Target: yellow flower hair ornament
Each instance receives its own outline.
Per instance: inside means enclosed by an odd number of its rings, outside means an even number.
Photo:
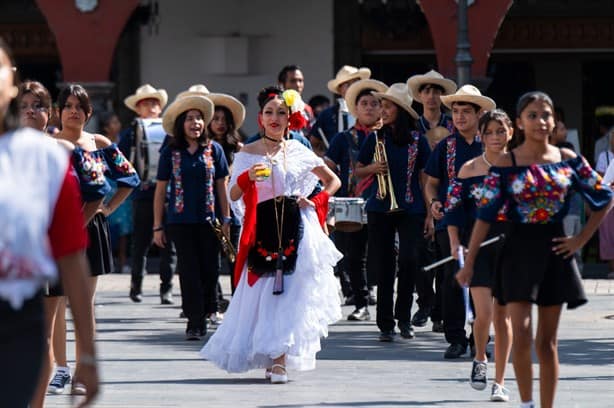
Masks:
[[[282,94],[285,103],[289,108],[291,113],[289,119],[289,130],[299,130],[305,128],[307,125],[307,120],[303,114],[303,112],[305,105],[300,95],[297,91],[293,90],[285,90]]]

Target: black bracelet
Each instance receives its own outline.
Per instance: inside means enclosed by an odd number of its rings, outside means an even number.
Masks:
[[[154,233],[155,232],[161,231],[165,228],[162,226],[158,226],[160,227],[155,227],[152,229]]]

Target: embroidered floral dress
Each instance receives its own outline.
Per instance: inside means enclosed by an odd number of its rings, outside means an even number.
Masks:
[[[103,198],[113,189],[109,180],[113,180],[119,187],[135,188],[139,186],[140,180],[134,168],[114,143],[107,147],[92,151],[87,151],[80,147],[75,147],[72,154],[72,162],[79,180],[82,197],[85,202],[95,201]],[[107,218],[98,212],[87,226],[90,243],[88,247],[87,254],[90,263],[92,276],[96,276],[113,272],[113,263],[109,224]]]
[[[575,262],[570,257],[566,259],[552,252],[553,238],[564,236],[562,221],[568,211],[572,192],[577,191],[594,211],[604,208],[612,198],[612,191],[603,184],[600,177],[582,156],[574,158],[555,163],[528,166],[492,167],[484,182],[477,218],[489,222],[496,221],[500,210],[506,201],[510,204],[506,214],[511,223],[503,252],[502,267],[496,278],[495,296],[503,303],[511,301],[528,301],[542,305],[568,304],[569,309],[583,304],[587,301]]]
[[[476,217],[477,207],[482,199],[482,188],[486,175],[453,179],[449,185],[447,198],[444,207],[444,221],[447,226],[456,226],[459,230],[459,237],[461,244],[467,247]],[[497,266],[503,239],[499,241],[481,249],[476,259],[474,270],[474,275],[471,281],[471,287],[491,287],[494,274]],[[506,227],[504,221],[506,221],[505,212],[508,204],[504,204],[499,211],[496,222],[491,225],[487,239],[493,238],[504,234]]]
[[[341,257],[331,240],[324,234],[315,211],[311,206],[300,210],[303,234],[298,246],[295,270],[291,275],[284,275],[284,292],[280,295],[273,295],[274,277],[262,276],[251,287],[248,283],[246,265],[223,322],[201,350],[201,356],[228,372],[243,372],[251,369],[271,367],[273,358],[286,354],[288,368],[296,370],[309,370],[315,368],[315,357],[320,348],[320,338],[328,335],[328,325],[340,320],[341,314],[338,282],[334,276],[333,268]],[[272,163],[272,173],[270,177],[256,184],[259,203],[281,196],[308,197],[319,180],[311,171],[315,167],[324,165],[323,161],[298,141],[288,140],[285,149],[270,158],[243,152],[236,153],[229,188],[237,183],[237,178],[256,163]],[[231,203],[234,213],[242,219],[245,213],[244,201],[240,199]]]

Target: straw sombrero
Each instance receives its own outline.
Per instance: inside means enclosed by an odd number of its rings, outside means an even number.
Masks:
[[[210,92],[206,86],[202,84],[196,84],[191,86],[190,86],[188,90],[186,91],[181,92],[176,96],[176,100],[177,98],[181,98],[187,96],[192,96],[196,95],[207,96],[211,93]]]
[[[454,102],[462,102],[471,103],[479,106],[483,110],[489,111],[496,108],[496,104],[494,100],[488,97],[482,95],[480,91],[474,85],[463,85],[454,95],[441,96],[442,103],[448,108],[451,109]]]
[[[381,99],[386,99],[396,104],[409,113],[414,119],[418,119],[419,116],[411,106],[412,104],[412,98],[405,83],[394,83],[384,92],[371,92],[376,96]]]
[[[184,112],[195,109],[200,111],[202,113],[205,126],[207,126],[213,117],[214,105],[210,99],[201,95],[193,95],[191,96],[187,96],[180,98],[176,98],[168,107],[164,113],[162,118],[163,120],[163,129],[168,135],[173,136],[173,130],[177,117]]]
[[[222,106],[228,109],[232,114],[235,125],[235,129],[239,129],[243,123],[245,119],[245,108],[243,104],[238,100],[232,96],[226,94],[216,93],[211,93],[206,96],[214,103],[215,107]]]
[[[347,90],[344,98],[347,104],[348,110],[352,116],[356,117],[356,99],[362,90],[370,89],[376,92],[386,92],[388,86],[382,82],[377,80],[371,79],[364,79],[356,82],[351,85]]]
[[[423,75],[415,75],[409,78],[407,82],[407,85],[413,98],[417,102],[422,103],[419,93],[420,87],[427,84],[432,84],[441,86],[444,90],[443,95],[450,95],[457,91],[457,86],[455,82],[449,79],[445,78],[439,73],[436,71],[432,70]]]
[[[344,65],[337,73],[335,78],[328,81],[327,86],[332,93],[339,94],[338,87],[345,82],[355,79],[368,79],[371,75],[371,69],[362,67],[358,68],[348,65]]]
[[[167,92],[163,89],[157,89],[149,84],[145,84],[138,88],[135,93],[125,98],[124,101],[125,105],[131,110],[136,112],[136,106],[140,100],[151,98],[156,99],[160,102],[161,109],[167,104],[168,98]]]

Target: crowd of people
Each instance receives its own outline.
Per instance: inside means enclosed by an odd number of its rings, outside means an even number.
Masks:
[[[129,299],[137,304],[143,301],[142,287],[152,243],[159,253],[160,303],[174,305],[172,278],[178,272],[186,340],[203,340],[212,327],[200,356],[231,373],[261,368],[272,384],[288,383],[288,370],[314,370],[321,337],[327,337],[328,326],[341,319],[341,304],[355,306],[347,321],[370,321],[373,305],[381,343],[411,338],[431,320],[433,331],[442,333],[449,344],[442,357],[455,360],[470,351],[469,384],[478,391],[487,388],[491,322],[495,337],[495,372],[490,394],[491,401],[510,401],[503,381],[511,352],[522,408],[533,407],[531,355],[533,343],[540,363],[540,407],[552,407],[558,378],[557,330],[563,303],[572,309],[586,303],[576,257],[604,220],[600,232],[602,255],[614,273],[612,197],[614,137],[597,159],[596,170],[566,143],[564,118],[548,95],[534,90],[519,97],[514,121],[474,85],[458,85],[435,71],[410,76],[405,82],[388,85],[371,77],[371,70],[344,65],[327,86],[337,98],[332,105],[313,107],[303,102],[304,75],[296,64],[282,68],[277,85],[263,88],[258,95],[258,134],[245,138],[239,131],[246,118],[244,105],[231,95],[210,92],[204,84],[195,84],[169,101],[166,91],[145,83],[123,101],[137,118],[124,132],[115,113],[100,113],[100,135],[84,130],[94,112],[86,89],[73,83],[60,90],[55,113],[50,95],[43,85],[30,79],[19,84],[9,49],[0,41],[0,182],[0,206],[4,211],[0,240],[3,265],[0,271],[0,318],[14,323],[9,331],[0,329],[4,357],[21,370],[1,377],[15,392],[10,407],[43,407],[46,392],[62,393],[70,383],[72,393],[86,395],[85,405],[97,394],[94,300],[98,275],[130,271]],[[76,326],[76,367],[72,374],[66,358],[66,294]],[[229,304],[220,291],[219,276],[224,270],[232,274],[232,295]],[[532,338],[532,305],[538,308],[537,337]],[[452,259],[438,268],[423,268],[442,258]],[[584,224],[582,200],[588,204],[590,215]],[[8,193],[17,181],[20,194]],[[467,334],[468,313],[475,315]],[[56,115],[57,129],[48,123]],[[19,216],[24,224],[10,222]]]

